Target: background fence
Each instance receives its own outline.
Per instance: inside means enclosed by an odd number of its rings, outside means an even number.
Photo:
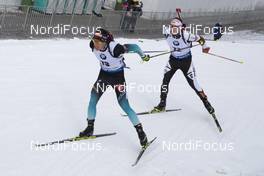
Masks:
[[[113,32],[116,35],[120,37],[135,37],[154,38],[158,38],[162,36],[162,27],[164,24],[168,24],[171,18],[176,16],[176,13],[166,12],[144,12],[142,16],[137,17],[136,24],[134,32],[123,30],[121,25],[124,23],[126,12],[122,11],[106,10],[102,10],[103,17],[99,17],[95,15],[79,14],[56,13],[55,9],[45,9],[50,13],[46,13],[30,6],[18,6],[2,5],[0,8],[0,38],[35,38],[58,37],[68,38],[75,37],[87,37],[87,34],[80,34],[74,35],[70,32],[61,34],[48,33],[41,35],[32,34],[32,26],[35,30],[38,27],[47,28],[52,28],[65,25],[78,28],[83,27],[90,27],[89,32],[93,32],[92,29],[99,26],[106,28]],[[233,9],[229,10],[222,10],[211,12],[194,12],[190,11],[181,13],[184,20],[184,22],[188,24],[199,24],[209,26],[213,26],[215,23],[220,22],[224,25],[229,25],[234,26],[234,30],[241,30],[246,29],[258,31],[262,31],[264,24],[264,10],[251,10],[237,11]]]

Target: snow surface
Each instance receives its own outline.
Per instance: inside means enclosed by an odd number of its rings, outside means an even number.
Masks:
[[[89,41],[75,39],[71,40],[0,40],[0,106],[0,136],[1,140],[0,161],[1,175],[8,176],[16,175],[63,176],[105,176],[136,176],[216,176],[221,175],[244,176],[259,176],[264,175],[264,145],[263,138],[264,128],[263,107],[264,71],[263,67],[264,61],[263,56],[264,42],[250,40],[246,42],[238,42],[233,43],[227,41],[209,42],[213,52],[236,59],[243,59],[245,63],[240,64],[227,61],[203,54],[200,47],[193,48],[193,59],[198,76],[199,83],[203,87],[216,111],[220,123],[223,129],[223,134],[219,133],[212,118],[208,115],[201,102],[194,92],[188,85],[180,70],[176,73],[171,82],[167,108],[182,108],[182,111],[140,117],[149,139],[158,136],[157,140],[149,149],[136,167],[131,167],[139,150],[139,142],[135,131],[128,119],[120,116],[122,112],[112,91],[106,92],[99,103],[95,129],[95,133],[117,132],[117,135],[78,143],[89,147],[89,151],[76,148],[69,143],[65,150],[60,150],[58,145],[51,149],[41,150],[34,147],[33,143],[51,141],[75,136],[86,127],[86,113],[91,87],[96,79],[99,71],[98,61],[89,49]],[[126,54],[126,64],[132,68],[126,71],[126,82],[160,87],[164,67],[168,59],[168,55],[162,56],[142,64],[139,57],[134,54]],[[159,91],[145,93],[133,89],[128,94],[131,106],[137,111],[149,110],[159,102]],[[216,151],[201,149],[196,151],[169,149],[164,146],[164,142],[173,144],[186,143],[200,140],[204,143],[216,143],[220,145],[231,145],[233,150]],[[116,39],[122,43],[137,43],[145,50],[168,50],[165,41],[147,40],[140,42],[136,39]]]

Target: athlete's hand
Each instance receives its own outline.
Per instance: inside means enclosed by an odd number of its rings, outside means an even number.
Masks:
[[[147,61],[146,62],[150,60],[150,56],[149,55],[145,55],[141,57],[143,61]]]
[[[202,52],[205,53],[209,53],[210,47],[203,45],[202,48]]]

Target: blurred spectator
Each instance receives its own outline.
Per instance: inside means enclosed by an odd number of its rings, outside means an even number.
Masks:
[[[213,30],[214,38],[215,41],[220,39],[222,36],[223,31],[223,27],[220,23],[216,23],[214,26]]]
[[[125,31],[127,31],[134,32],[137,20],[141,15],[142,17],[143,11],[142,13],[143,3],[139,0],[127,0],[127,1],[123,3],[123,7],[126,12],[124,14],[122,19],[121,20],[121,29]]]
[[[105,1],[106,0],[104,0],[101,8],[103,10],[107,9],[104,7]]]
[[[100,17],[102,17],[101,10],[103,6],[104,2],[104,0],[87,0],[87,14],[91,14],[92,13],[97,16]]]

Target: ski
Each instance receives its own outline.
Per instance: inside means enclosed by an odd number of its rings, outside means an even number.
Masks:
[[[156,137],[153,139],[144,146],[142,147],[139,153],[137,159],[136,157],[136,161],[131,165],[133,166],[137,165],[137,164],[146,150],[156,139],[158,137]]]
[[[45,146],[49,145],[58,144],[69,142],[79,141],[81,140],[94,139],[96,138],[108,136],[114,135],[117,133],[113,132],[115,133],[110,133],[98,134],[90,136],[86,136],[82,137],[78,136],[74,137],[61,140],[49,142],[48,143],[36,144],[34,145],[37,147]]]
[[[136,115],[147,115],[152,114],[163,113],[168,112],[179,111],[182,109],[166,109],[168,110],[158,112],[154,112],[148,111],[136,113]],[[124,117],[128,115],[122,114],[123,117],[124,115]]]
[[[215,113],[211,114],[213,118],[220,133],[222,132],[222,129],[216,117]]]

